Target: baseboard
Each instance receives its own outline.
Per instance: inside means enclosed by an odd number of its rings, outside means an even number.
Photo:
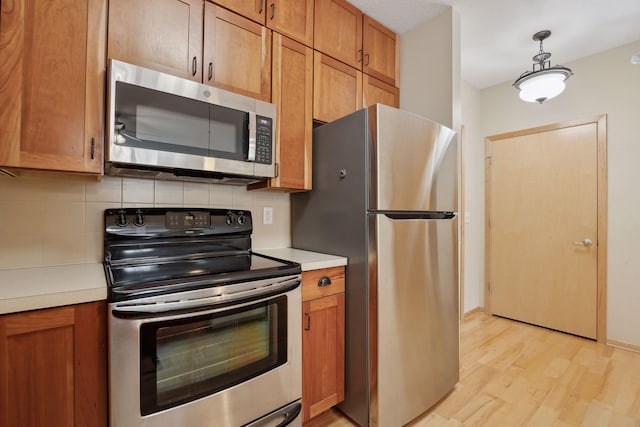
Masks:
[[[479,312],[483,312],[485,311],[484,307],[477,307],[473,309],[464,313],[463,316],[463,320],[465,320],[469,317]]]
[[[612,340],[606,340],[606,345],[623,349],[635,352],[640,353],[640,346],[623,342]]]

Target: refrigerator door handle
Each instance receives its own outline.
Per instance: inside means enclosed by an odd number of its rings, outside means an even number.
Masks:
[[[385,212],[381,211],[377,213],[383,214],[387,217],[393,220],[413,220],[411,219],[426,220],[432,219],[434,220],[443,219],[445,220],[452,219],[456,216],[455,212],[446,211],[442,212]]]

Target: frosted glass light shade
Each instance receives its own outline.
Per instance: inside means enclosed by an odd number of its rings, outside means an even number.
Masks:
[[[519,97],[526,102],[537,102],[541,103],[546,100],[554,98],[563,92],[566,86],[564,82],[567,77],[562,73],[541,73],[541,74],[533,76],[526,80],[521,82],[519,86],[520,90]]]

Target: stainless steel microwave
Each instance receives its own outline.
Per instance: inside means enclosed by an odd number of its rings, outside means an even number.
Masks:
[[[109,63],[108,74],[108,110],[106,136],[105,169],[106,174],[170,179],[197,180],[235,184],[247,184],[275,176],[276,171],[274,158],[276,110],[273,104],[208,86],[192,81],[111,59]]]

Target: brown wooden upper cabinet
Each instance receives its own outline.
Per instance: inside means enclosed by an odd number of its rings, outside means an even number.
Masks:
[[[211,3],[207,2],[205,5],[203,82],[207,84],[269,102],[271,101],[271,30],[252,21]]]
[[[314,48],[317,50],[357,69],[362,69],[362,19],[363,15],[361,11],[344,0],[315,0]]]
[[[109,0],[108,57],[181,77],[201,82],[202,78],[203,0]]]
[[[138,0],[134,2],[126,0],[111,0],[109,10],[108,57],[200,82],[270,102],[271,31],[257,23],[214,4],[200,0]]]
[[[266,24],[270,29],[287,36],[309,47],[313,47],[314,11],[314,0],[268,0]]]
[[[398,65],[399,57],[398,40],[396,34],[392,31],[364,14],[363,19],[363,72],[393,86],[398,86],[398,79],[399,69]]]
[[[302,44],[274,32],[273,37],[272,101],[276,106],[276,161],[279,166],[279,173],[277,177],[263,183],[251,186],[250,188],[278,188],[294,191],[311,190],[312,150],[312,104],[313,82],[313,50]]]
[[[344,0],[315,0],[314,48],[384,82],[398,87],[398,66],[399,60],[398,37],[394,32],[372,19]]]
[[[399,89],[396,87],[376,79],[366,74],[363,74],[363,107],[367,107],[374,104],[379,103],[398,108],[399,106]]]
[[[358,70],[319,52],[314,51],[314,83],[313,106],[313,119],[324,122],[329,122],[362,108],[362,72]]]
[[[266,4],[267,0],[215,0],[215,3],[220,5],[232,11],[263,25],[265,24],[266,9]]]
[[[0,167],[11,167],[92,173],[102,173],[103,110],[104,90],[104,33],[106,26],[106,0],[61,0],[39,1],[15,0],[11,2],[2,2],[0,18],[0,147]]]
[[[310,47],[313,47],[313,26],[314,0],[211,0],[215,3],[256,22]]]

